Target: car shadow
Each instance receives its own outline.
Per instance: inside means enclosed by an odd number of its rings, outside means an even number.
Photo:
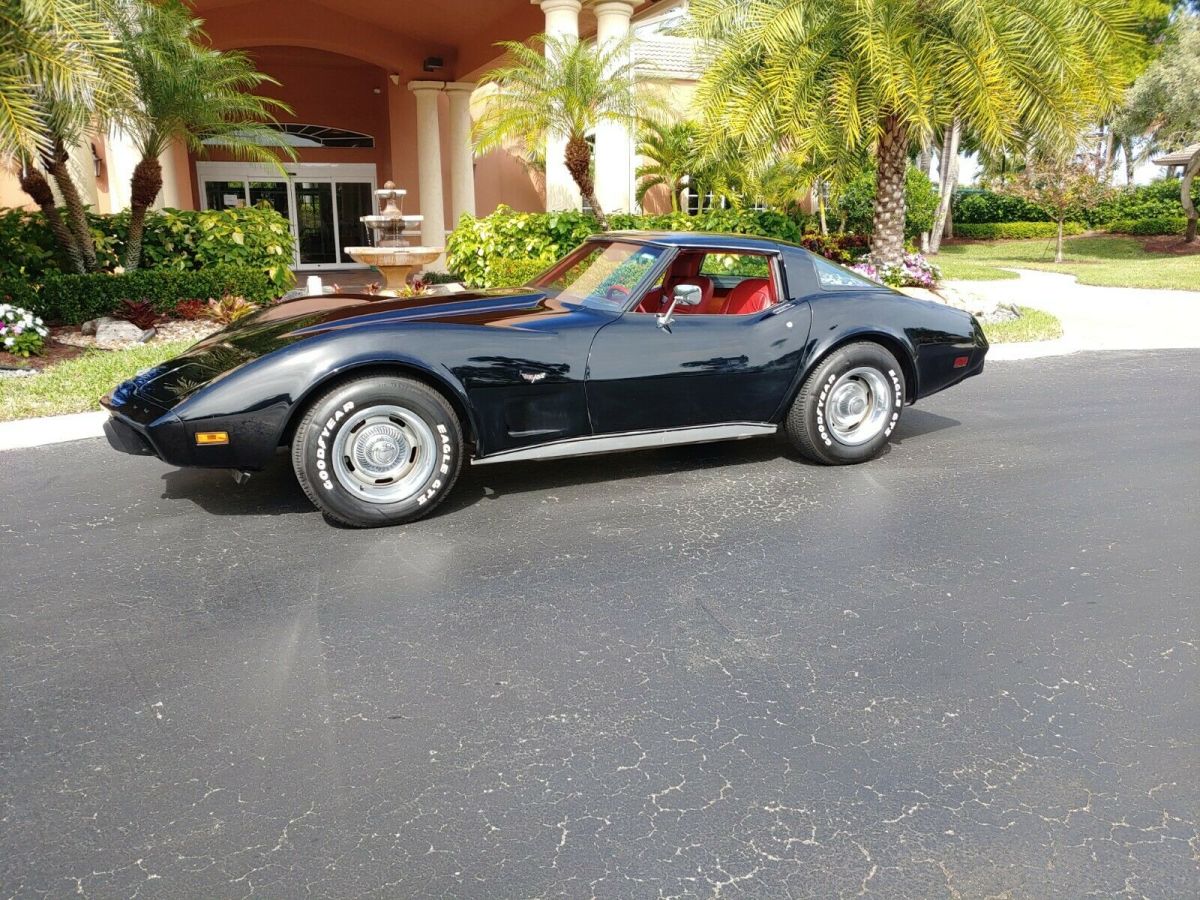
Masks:
[[[803,458],[781,436],[771,439],[720,442],[538,462],[521,462],[487,466],[465,466],[453,490],[432,517],[471,507],[477,503],[532,492],[643,478],[783,460],[799,465],[824,468]],[[239,486],[227,470],[201,469],[172,470],[163,475],[163,499],[190,501],[210,514],[226,516],[251,515],[317,514],[295,479],[287,454],[281,453],[264,469]],[[908,409],[892,439],[896,444],[956,426],[960,421],[921,410]]]
[[[903,443],[906,439],[928,435],[945,429],[958,426],[962,424],[959,420],[929,412],[921,409],[909,408],[904,411],[895,433],[892,437],[892,441],[896,443]]]
[[[163,475],[163,499],[190,501],[208,513],[225,516],[256,515],[279,515],[299,513],[315,514],[314,508],[298,484],[287,456],[280,453],[262,472],[257,472],[246,482],[239,485],[232,479],[230,470],[197,468],[172,470]]]

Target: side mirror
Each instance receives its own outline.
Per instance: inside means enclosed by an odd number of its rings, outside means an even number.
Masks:
[[[672,301],[672,306],[681,306],[692,307],[699,306],[702,300],[702,292],[700,286],[685,284],[675,286]]]
[[[670,304],[666,310],[657,316],[657,324],[668,332],[673,321],[673,313],[677,306],[696,307],[701,304],[703,295],[701,288],[695,285],[683,284],[675,286]]]

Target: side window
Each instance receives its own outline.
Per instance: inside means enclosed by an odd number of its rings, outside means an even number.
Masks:
[[[708,253],[699,271],[701,275],[713,277],[742,278],[748,277],[761,278],[770,278],[769,258],[759,255],[714,253]]]
[[[825,288],[862,288],[866,287],[878,289],[879,284],[814,254],[812,259],[820,285]]]

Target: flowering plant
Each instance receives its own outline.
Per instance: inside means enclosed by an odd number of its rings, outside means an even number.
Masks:
[[[41,318],[35,316],[27,310],[7,303],[0,303],[0,340],[3,350],[15,355],[25,357],[41,352],[45,338],[49,333]]]
[[[869,262],[862,262],[850,267],[852,270],[865,277],[891,287],[903,287],[910,286],[934,289],[941,277],[940,269],[919,253],[909,253],[904,256],[903,264],[899,265],[892,264],[877,266]]]

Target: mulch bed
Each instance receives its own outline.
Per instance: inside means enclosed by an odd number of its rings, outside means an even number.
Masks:
[[[5,352],[0,352],[0,368],[11,369],[26,369],[41,370],[53,365],[82,355],[86,349],[58,342],[53,338],[56,332],[78,330],[60,327],[51,329],[51,335],[47,340],[41,354],[27,358],[21,357]]]
[[[1146,238],[1142,241],[1145,252],[1159,254],[1188,255],[1195,255],[1200,254],[1200,239],[1190,244],[1184,242],[1183,237],[1176,235],[1166,235]]]

